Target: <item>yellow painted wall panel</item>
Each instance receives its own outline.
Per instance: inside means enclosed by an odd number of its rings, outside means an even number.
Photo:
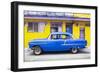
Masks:
[[[74,17],[86,18],[90,18],[90,14],[80,13],[74,13],[74,15],[73,13]]]
[[[66,23],[67,22],[63,21],[62,28],[62,32],[66,32]]]
[[[24,47],[27,48],[28,48],[28,42],[34,39],[45,38],[47,38],[49,36],[50,32],[50,23],[47,23],[43,32],[28,32],[27,29],[27,25],[25,25],[24,30]]]
[[[90,27],[89,26],[85,26],[85,40],[87,40],[87,46],[90,46],[90,42],[91,38],[90,39],[91,34],[90,31]]]
[[[73,24],[73,37],[77,39],[81,36],[80,35],[79,26],[78,26],[75,24]]]

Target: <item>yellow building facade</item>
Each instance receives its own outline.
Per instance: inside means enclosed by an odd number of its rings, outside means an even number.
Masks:
[[[70,33],[74,35],[72,36],[76,39],[83,38],[86,40],[87,40],[87,47],[90,46],[90,39],[91,41],[90,37],[91,33],[90,32],[90,21],[84,20],[81,19],[81,20],[76,19],[78,20],[62,20],[56,19],[58,20],[54,19],[53,20],[51,19],[44,19],[30,18],[24,18],[24,47],[27,48],[28,48],[28,42],[34,39],[47,38],[48,38],[49,34],[50,35],[52,28],[54,29],[54,28],[58,30],[60,30],[56,32],[62,31],[60,32],[68,32],[70,29]],[[37,22],[42,22],[41,25],[42,27],[43,22],[45,22],[45,26],[44,24],[42,28],[41,26],[42,31],[41,33],[41,29],[40,32],[36,31],[37,30],[33,31],[28,31],[30,30],[32,26],[29,26],[29,23],[34,24],[39,23]],[[81,18],[90,18],[90,16],[91,15],[87,14],[74,13],[74,15],[73,13],[74,17]],[[34,29],[38,28],[36,26],[35,25]],[[59,26],[58,27],[58,28],[55,27]],[[68,29],[66,28],[69,27]]]

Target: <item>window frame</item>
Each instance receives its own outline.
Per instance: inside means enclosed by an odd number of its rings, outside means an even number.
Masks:
[[[36,33],[34,32],[38,33],[44,32],[45,26],[46,26],[46,22],[43,22],[42,23],[44,23],[44,27],[42,31],[40,32],[39,29],[39,24],[40,22],[28,22],[27,25],[27,32],[31,32]],[[32,23],[32,29],[30,31],[28,30],[29,26],[28,28],[29,23]],[[34,27],[35,23],[37,26],[37,30],[35,32]],[[42,25],[42,24],[41,24],[41,25]]]

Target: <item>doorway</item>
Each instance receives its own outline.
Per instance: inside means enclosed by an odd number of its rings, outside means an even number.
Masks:
[[[72,34],[72,28],[73,30],[72,25],[71,23],[69,24],[67,24],[66,27],[66,32]]]
[[[60,22],[51,22],[51,26],[50,29],[51,27],[51,32],[62,32],[62,23]]]
[[[86,28],[82,27],[80,29],[80,39],[85,39],[85,29]]]

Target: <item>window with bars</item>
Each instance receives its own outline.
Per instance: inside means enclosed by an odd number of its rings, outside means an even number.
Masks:
[[[80,37],[81,39],[85,39],[85,28],[80,28]]]
[[[45,24],[47,23],[43,22],[28,22],[28,32],[43,32],[45,27]]]

